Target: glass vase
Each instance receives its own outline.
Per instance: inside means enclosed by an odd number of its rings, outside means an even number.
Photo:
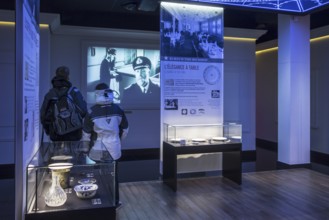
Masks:
[[[66,202],[67,198],[67,196],[65,192],[61,186],[60,185],[59,179],[58,175],[52,175],[52,184],[45,196],[45,202],[47,206],[52,207],[56,207],[61,206]]]

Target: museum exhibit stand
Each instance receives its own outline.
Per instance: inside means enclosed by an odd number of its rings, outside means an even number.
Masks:
[[[111,158],[109,153],[104,146],[100,142],[96,142],[90,150],[89,142],[53,142],[51,143],[43,143],[28,165],[26,173],[26,207],[25,220],[35,220],[42,219],[53,220],[77,219],[81,220],[88,219],[116,219],[115,198],[115,168],[116,164]]]
[[[173,191],[177,191],[177,183],[178,179],[177,168],[177,157],[180,155],[197,154],[218,153],[222,153],[222,175],[227,178],[238,184],[241,184],[242,173],[241,162],[242,141],[241,137],[242,133],[242,128],[241,124],[231,123],[225,124],[208,124],[186,125],[174,125],[164,124],[163,159],[163,183],[170,187]]]

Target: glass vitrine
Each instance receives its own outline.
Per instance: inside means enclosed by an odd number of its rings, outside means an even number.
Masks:
[[[217,143],[242,142],[242,125],[235,123],[213,124],[190,124],[186,125],[172,124],[168,124],[164,123],[164,129],[163,127],[164,136],[163,134],[164,141],[172,143],[178,143],[182,145],[196,144],[203,143]]]
[[[63,219],[75,217],[75,213],[80,213],[80,215],[88,214],[92,215],[93,210],[97,211],[101,210],[111,212],[108,217],[112,215],[115,208],[115,168],[116,164],[112,159],[108,151],[101,142],[95,142],[91,148],[89,142],[54,142],[50,143],[44,143],[33,157],[26,170],[26,219],[40,219],[40,215],[50,220],[54,216],[58,217],[60,212],[64,212]]]

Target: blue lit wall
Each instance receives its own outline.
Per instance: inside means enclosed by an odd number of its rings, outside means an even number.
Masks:
[[[329,4],[329,0],[189,0],[187,1],[196,2],[201,2],[206,3],[217,4],[222,6],[226,5],[242,7],[260,9],[278,11],[290,12],[299,13],[303,13],[308,12],[312,10]]]

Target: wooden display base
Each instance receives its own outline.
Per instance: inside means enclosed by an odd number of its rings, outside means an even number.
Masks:
[[[223,168],[222,175],[227,178],[240,185],[242,181],[242,168],[241,153],[242,143],[234,143],[212,144],[204,143],[196,145],[181,146],[178,144],[174,144],[166,142],[163,142],[163,183],[170,187],[173,191],[177,191],[177,155],[192,154],[206,153],[210,153],[223,152]]]

